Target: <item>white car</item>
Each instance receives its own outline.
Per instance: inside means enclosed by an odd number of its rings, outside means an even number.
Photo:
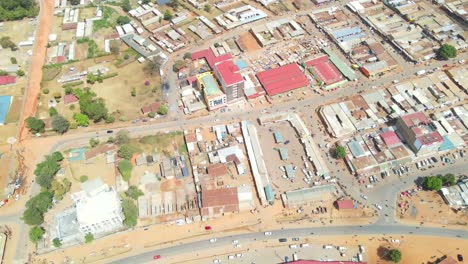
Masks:
[[[381,205],[377,204],[375,204],[375,206],[378,210],[382,210],[383,209]]]
[[[238,240],[234,240],[233,239],[232,244],[238,244],[240,242]]]
[[[361,194],[361,197],[365,200],[367,200],[369,198],[365,195]]]
[[[241,246],[241,244],[236,244],[235,243],[234,248],[240,248]]]
[[[269,232],[264,232],[264,235],[267,236],[271,236],[272,234],[272,232],[271,232],[267,231]]]
[[[214,258],[213,263],[221,263],[221,260],[219,259],[215,259]]]
[[[212,243],[214,243],[218,240],[215,238],[213,238],[209,240],[211,244]]]

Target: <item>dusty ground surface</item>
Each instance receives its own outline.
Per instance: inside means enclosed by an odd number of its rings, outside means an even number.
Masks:
[[[255,39],[250,32],[247,32],[239,36],[240,37],[239,41],[243,44],[246,49],[246,52],[250,52],[253,51],[258,50],[261,48],[257,41]]]
[[[402,264],[423,264],[434,261],[446,254],[456,259],[456,254],[467,252],[468,245],[460,239],[454,239],[433,237],[411,236],[400,236],[396,237],[386,236],[363,236],[357,237],[344,235],[339,237],[315,238],[309,237],[305,239],[301,239],[301,243],[308,243],[310,247],[301,253],[302,249],[294,250],[287,248],[289,243],[281,245],[275,241],[265,243],[249,244],[243,244],[240,250],[233,248],[214,248],[209,251],[200,252],[198,256],[192,254],[188,254],[175,258],[165,259],[161,259],[161,263],[179,263],[183,262],[188,264],[211,263],[213,259],[217,258],[223,261],[227,261],[227,256],[236,253],[243,253],[242,259],[229,260],[229,263],[251,263],[252,259],[257,261],[260,259],[266,261],[260,263],[280,263],[283,257],[287,255],[292,259],[292,253],[298,252],[298,258],[318,260],[337,251],[336,249],[326,250],[321,249],[322,245],[328,244],[336,246],[344,246],[348,248],[348,251],[356,252],[356,246],[363,245],[365,249],[364,260],[371,264],[388,264],[393,262],[384,260],[382,257],[388,249],[398,248],[402,253]],[[346,257],[338,258],[333,257],[336,261],[337,259],[346,260],[352,258],[348,253]],[[397,239],[401,242],[397,244],[391,242],[392,239]],[[428,241],[433,242],[438,243],[428,243]],[[283,252],[289,253],[284,255]]]
[[[408,195],[399,196],[397,204],[403,207],[397,206],[397,216],[399,216],[401,222],[412,224],[418,224],[422,223],[432,225],[456,226],[458,229],[461,226],[467,226],[468,222],[468,212],[456,212],[449,207],[438,192],[428,191],[420,191],[410,196]]]
[[[46,47],[54,18],[53,15],[53,1],[41,0],[41,6],[39,28],[37,29],[32,61],[31,69],[29,73],[28,87],[22,115],[19,128],[20,130],[20,140],[25,138],[29,133],[27,129],[25,129],[24,122],[27,117],[34,115],[37,105],[37,96],[40,91],[40,85],[42,77],[42,66],[43,66],[46,53]]]

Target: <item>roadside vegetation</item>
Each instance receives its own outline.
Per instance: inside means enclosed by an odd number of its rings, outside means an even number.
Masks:
[[[0,22],[5,21],[9,21],[18,20],[22,19],[26,17],[32,18],[38,15],[39,10],[38,6],[34,0],[0,0]]]

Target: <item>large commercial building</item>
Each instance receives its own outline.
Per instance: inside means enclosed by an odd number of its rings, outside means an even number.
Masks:
[[[443,142],[443,139],[439,132],[438,132],[432,127],[431,123],[427,118],[424,113],[420,112],[415,112],[417,113],[408,114],[400,117],[397,121],[397,126],[400,132],[404,139],[412,150],[419,156],[424,156],[424,155],[437,152],[439,148]]]
[[[209,110],[214,110],[226,106],[227,100],[226,94],[222,92],[213,76],[212,72],[205,72],[197,76],[198,84],[198,88],[202,91],[204,98]]]
[[[223,89],[226,95],[228,102],[243,98],[244,94],[244,80],[237,65],[231,60],[226,60],[215,65],[214,70],[215,74],[220,82]]]
[[[293,63],[294,64],[290,64],[269,70],[257,73],[257,77],[264,88],[267,94],[271,96],[286,92],[309,85],[309,81],[297,64]]]
[[[109,233],[117,230],[123,228],[123,221],[125,218],[122,211],[121,202],[118,193],[99,179],[88,181],[81,185],[82,191],[74,193],[71,196],[75,203],[77,221],[79,226],[79,230],[84,234],[90,233],[96,236],[97,235],[105,233]]]

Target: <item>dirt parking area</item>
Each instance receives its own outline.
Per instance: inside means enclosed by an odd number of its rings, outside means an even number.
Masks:
[[[302,157],[305,156],[304,148],[296,136],[296,131],[292,128],[288,122],[282,122],[278,123],[273,123],[258,127],[260,142],[270,177],[272,183],[281,193],[285,191],[294,190],[307,187],[310,185],[303,181],[305,175],[302,169],[311,171],[313,174],[313,168],[311,163],[307,161],[305,163]],[[295,170],[294,177],[291,179],[286,178],[286,172],[284,170],[285,165],[291,165]],[[283,138],[284,142],[282,143],[276,143],[273,132],[279,132]],[[288,158],[285,160],[281,160],[280,154],[280,150],[284,150],[287,154]]]
[[[452,209],[446,204],[441,196],[438,192],[430,191],[423,191],[411,192],[405,191],[400,194],[397,203],[397,214],[400,218],[400,221],[407,223],[416,224],[443,225],[462,226],[466,227],[468,224],[468,212],[464,211],[456,211]]]
[[[240,35],[238,41],[242,49],[246,52],[250,52],[255,51],[261,49],[261,47],[250,32],[247,32]]]
[[[88,176],[88,180],[92,180],[97,178],[101,178],[104,182],[111,186],[115,185],[115,173],[114,164],[107,164],[105,154],[102,154],[88,161],[67,161],[65,166],[66,170],[65,177],[69,177],[73,183],[71,193],[75,192],[80,190],[79,185],[80,187],[80,176],[84,175]]]

